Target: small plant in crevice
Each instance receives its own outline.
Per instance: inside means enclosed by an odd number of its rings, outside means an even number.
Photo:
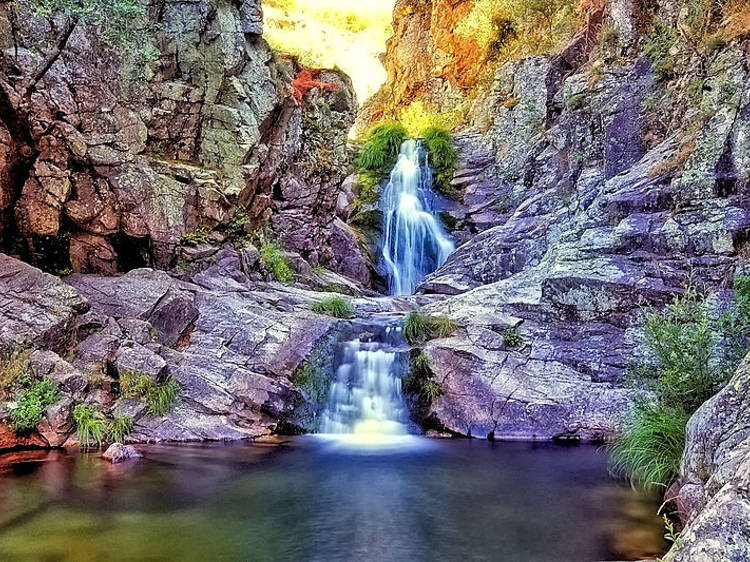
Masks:
[[[196,246],[208,243],[210,239],[210,228],[204,225],[200,225],[190,232],[182,236],[180,240],[180,243],[185,246]]]
[[[429,356],[423,351],[412,352],[409,363],[409,371],[402,381],[402,386],[405,393],[416,396],[420,405],[425,408],[429,408],[435,400],[444,394],[442,386],[439,382],[434,379]]]
[[[227,239],[235,246],[240,246],[249,239],[250,235],[248,229],[248,225],[250,222],[250,218],[246,210],[241,207],[236,207],[233,211],[230,219],[224,230]]]
[[[457,322],[445,316],[432,316],[421,313],[417,311],[412,311],[406,317],[403,328],[406,339],[412,345],[425,342],[432,339],[449,337],[454,334],[458,327]]]
[[[107,422],[105,416],[96,408],[92,405],[84,404],[79,404],[75,406],[73,413],[73,418],[80,443],[84,446],[88,446],[95,442],[99,447],[103,443],[106,437],[107,427]]]
[[[260,250],[261,260],[276,281],[287,284],[294,282],[294,270],[291,263],[282,250],[279,244],[273,241],[267,241],[262,244]]]
[[[677,35],[675,30],[666,22],[660,19],[657,19],[651,32],[647,38],[644,47],[644,53],[651,62],[654,70],[661,79],[666,79],[672,76],[675,69],[676,62],[673,54],[673,50],[677,41]]]
[[[48,407],[56,403],[59,399],[59,391],[56,385],[49,379],[44,379],[32,382],[27,382],[27,386],[20,393],[16,401],[8,404],[8,409],[11,428],[20,433],[26,433],[35,429],[42,420]]]
[[[458,166],[459,153],[455,146],[452,135],[448,130],[437,127],[430,127],[422,133],[429,158],[429,163],[433,170],[434,189],[448,197],[456,198],[460,195],[459,191],[451,184]]]
[[[335,296],[331,297],[328,297],[312,305],[312,311],[318,314],[331,316],[336,318],[349,319],[355,317],[355,312],[350,300],[340,296]]]
[[[522,346],[524,342],[524,338],[520,333],[517,327],[509,327],[504,330],[502,334],[503,340],[506,347],[511,348],[518,348]]]

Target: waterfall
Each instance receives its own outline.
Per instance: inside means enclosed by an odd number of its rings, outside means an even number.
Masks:
[[[408,433],[408,413],[402,394],[400,373],[404,370],[397,351],[392,345],[396,340],[396,330],[388,326],[384,331],[386,341],[364,341],[357,339],[343,344],[337,363],[336,375],[329,391],[327,404],[321,418],[320,431],[325,434],[349,434],[362,436],[379,435],[403,435]]]
[[[432,175],[425,150],[420,142],[410,138],[402,144],[399,155],[381,199],[381,207],[384,217],[383,231],[384,236],[382,253],[389,284],[389,293],[393,295],[410,295],[423,278],[443,264],[455,246],[444,230],[439,220],[432,212],[431,205],[434,194],[432,190]]]

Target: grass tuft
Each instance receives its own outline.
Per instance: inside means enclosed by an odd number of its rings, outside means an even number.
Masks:
[[[333,297],[328,297],[317,303],[313,304],[312,309],[315,313],[334,317],[347,319],[356,316],[350,300],[337,296]]]
[[[132,433],[134,426],[134,419],[128,416],[118,416],[109,422],[106,433],[108,441],[122,443],[128,435]]]
[[[85,404],[79,404],[74,407],[73,416],[77,434],[82,445],[88,446],[95,442],[100,447],[105,438],[107,430],[107,423],[103,414],[97,410],[94,406]]]
[[[408,342],[412,345],[425,342],[432,339],[449,337],[454,334],[459,325],[452,319],[442,316],[429,316],[416,311],[408,313],[404,323],[404,334]]]
[[[163,416],[168,413],[176,402],[179,391],[179,386],[171,379],[159,384],[149,376],[141,373],[127,372],[120,375],[120,393],[124,398],[144,401],[148,406],[148,414],[157,417]]]
[[[292,283],[294,280],[294,270],[290,262],[283,252],[277,242],[266,242],[262,244],[260,251],[261,258],[265,266],[270,272],[274,279],[282,283]]]
[[[662,408],[652,405],[639,405],[629,427],[611,448],[612,468],[616,473],[626,475],[634,485],[647,489],[660,489],[664,491],[679,476],[680,464],[685,442],[685,428],[689,417],[683,410],[674,408]]]

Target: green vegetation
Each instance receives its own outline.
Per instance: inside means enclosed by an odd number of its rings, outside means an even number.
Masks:
[[[328,361],[321,351],[317,350],[312,353],[295,372],[292,378],[292,382],[298,387],[313,401],[317,404],[322,404],[325,400],[327,396],[331,381],[330,372]]]
[[[355,161],[361,178],[360,189],[360,199],[364,202],[376,202],[379,197],[379,185],[387,178],[390,171],[396,163],[400,147],[408,135],[407,130],[400,123],[390,122],[379,124],[372,128]]]
[[[37,16],[52,19],[61,19],[66,23],[59,27],[59,34],[64,46],[74,27],[81,21],[97,29],[99,39],[105,43],[119,47],[124,57],[126,76],[137,79],[147,76],[158,59],[160,52],[156,46],[154,33],[156,29],[148,20],[147,3],[140,0],[33,0],[32,4]]]
[[[148,375],[142,373],[129,372],[120,374],[120,392],[123,397],[130,399],[145,401],[148,406],[148,411],[149,415],[157,417],[162,416],[169,412],[176,402],[180,390],[178,385],[174,381],[170,379],[162,383],[158,383]]]
[[[653,29],[647,38],[644,47],[644,54],[649,58],[656,73],[663,79],[671,77],[675,67],[675,59],[672,51],[676,43],[677,36],[675,30],[667,23],[662,20],[656,19]]]
[[[580,27],[583,21],[584,11],[576,0],[477,0],[471,13],[457,26],[456,33],[476,40],[486,59],[501,62],[519,59],[530,55],[554,52],[560,49],[575,33]]]
[[[197,246],[201,244],[205,244],[209,242],[210,230],[206,225],[197,226],[192,232],[187,233],[181,237],[180,241],[182,245],[189,246]]]
[[[105,438],[107,427],[107,421],[103,414],[96,409],[93,405],[79,404],[74,407],[73,416],[77,434],[82,445],[87,446],[94,442],[100,447]]]
[[[404,323],[404,334],[408,342],[413,345],[438,338],[444,338],[452,336],[458,327],[457,323],[452,319],[442,316],[429,316],[416,311],[408,313]]]
[[[431,128],[435,128],[448,130],[452,130],[463,121],[463,116],[461,111],[457,110],[446,112],[438,112],[433,110],[421,101],[416,101],[411,103],[408,107],[400,112],[398,119],[399,122],[407,131],[408,136],[415,137],[424,136],[424,132]]]
[[[1,355],[0,356],[0,399],[5,399],[10,395],[14,387],[18,385],[28,385],[31,381],[31,376],[28,367],[29,352],[15,352]]]
[[[111,442],[123,442],[126,437],[131,434],[134,427],[134,420],[128,416],[118,416],[109,422],[106,433],[107,435],[107,439]]]
[[[432,127],[423,132],[423,136],[429,157],[429,161],[434,173],[434,188],[447,197],[455,197],[459,194],[451,184],[458,165],[458,160],[459,154],[454,144],[452,136],[449,131],[436,127]]]
[[[240,246],[249,239],[250,233],[248,230],[248,225],[250,222],[250,218],[246,210],[240,207],[236,207],[233,212],[230,220],[225,229],[225,233],[229,241],[236,246]]]
[[[8,405],[9,414],[12,428],[16,431],[21,433],[32,431],[42,420],[47,407],[57,402],[59,398],[59,391],[53,382],[47,379],[43,379],[32,383],[29,387],[22,390],[16,402]]]
[[[294,280],[294,270],[291,263],[285,255],[278,243],[271,241],[267,241],[262,244],[260,251],[261,258],[265,266],[269,271],[274,279],[282,283],[292,283]]]
[[[407,394],[416,395],[421,406],[428,407],[440,396],[444,394],[442,387],[438,381],[434,380],[429,357],[424,351],[413,353],[410,359],[410,366],[408,374],[402,381],[402,387]]]
[[[662,311],[646,311],[645,316],[646,342],[653,361],[639,366],[633,372],[636,387],[640,388],[644,385],[654,392],[654,400],[640,400],[632,414],[625,431],[612,447],[613,468],[617,472],[628,476],[632,482],[646,488],[667,488],[677,476],[685,441],[685,427],[690,416],[725,384],[748,349],[748,335],[750,331],[750,277],[739,277],[735,283],[735,304],[717,319],[714,318],[703,294],[691,286]]]
[[[157,417],[166,415],[173,407],[177,400],[180,389],[176,382],[170,379],[161,384],[157,384],[151,387],[145,397],[148,408],[149,415]]]
[[[352,318],[355,316],[355,312],[349,300],[340,296],[334,296],[325,298],[317,303],[313,304],[312,309],[314,313],[331,316],[338,318]]]
[[[508,348],[517,348],[522,346],[524,342],[524,338],[518,331],[517,327],[509,327],[503,331],[502,335],[504,343]]]

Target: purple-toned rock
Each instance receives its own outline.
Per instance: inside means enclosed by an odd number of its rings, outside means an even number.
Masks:
[[[117,464],[128,461],[139,459],[141,456],[133,446],[119,443],[115,443],[110,445],[102,456],[103,459],[113,464]]]

